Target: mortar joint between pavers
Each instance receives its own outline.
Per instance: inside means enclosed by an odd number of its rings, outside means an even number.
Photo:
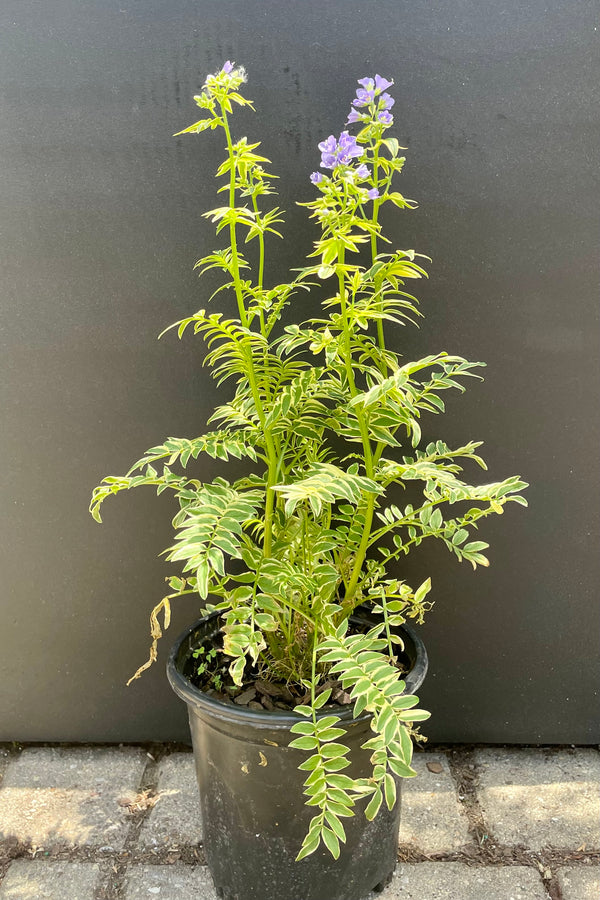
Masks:
[[[95,897],[104,900],[120,900],[124,895],[123,890],[128,867],[137,845],[142,824],[149,814],[157,795],[159,766],[158,759],[167,754],[161,752],[162,748],[157,745],[154,754],[150,749],[146,749],[146,762],[137,789],[137,793],[129,799],[128,810],[130,819],[128,832],[122,850],[102,867],[98,886],[95,892]]]
[[[542,874],[542,881],[550,900],[564,900],[562,891],[557,878],[554,874],[551,878],[545,878]]]
[[[2,885],[2,883],[12,861],[13,860],[6,860],[0,862],[0,888]]]
[[[451,750],[446,754],[450,772],[455,786],[457,801],[461,806],[467,818],[468,824],[468,830],[475,844],[481,848],[486,840],[497,843],[486,821],[478,794],[478,770],[473,750],[465,747]]]

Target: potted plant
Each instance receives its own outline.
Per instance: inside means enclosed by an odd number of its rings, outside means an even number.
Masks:
[[[399,813],[398,780],[415,774],[411,766],[414,726],[428,717],[414,694],[426,671],[426,655],[407,618],[421,622],[429,605],[430,579],[413,588],[402,579],[400,561],[412,549],[431,537],[441,540],[459,560],[486,566],[485,542],[473,538],[480,520],[514,502],[525,505],[518,476],[476,487],[461,479],[463,461],[485,467],[474,441],[453,450],[441,440],[421,444],[421,414],[444,412],[443,392],[456,388],[481,365],[441,352],[407,363],[389,343],[387,323],[406,324],[422,314],[405,282],[426,276],[420,253],[390,247],[378,218],[384,203],[408,210],[415,205],[392,187],[405,162],[398,141],[387,133],[393,123],[391,82],[379,76],[361,79],[346,125],[358,127],[319,143],[322,170],[310,176],[317,196],[303,204],[321,229],[309,261],[286,284],[267,283],[266,251],[282,220],[280,208],[269,204],[274,185],[258,143],[231,137],[230,122],[234,108],[253,105],[241,93],[245,71],[228,61],[195,98],[203,118],[178,134],[220,130],[228,151],[217,173],[223,204],[206,214],[226,241],[196,263],[201,273],[218,268],[237,307],[236,317],[202,309],[174,324],[180,339],[190,329],[208,345],[205,360],[219,384],[233,384],[228,400],[210,417],[217,429],[192,439],[171,438],[147,451],[124,477],[106,477],[94,492],[90,511],[99,522],[101,502],[109,495],[145,484],[174,492],[178,507],[168,559],[182,566],[182,574],[169,578],[170,592],[151,612],[151,656],[134,677],[156,660],[157,642],[169,623],[171,602],[184,594],[197,593],[203,601],[202,618],[175,644],[169,662],[170,683],[188,704],[206,830],[205,851],[220,897],[242,900],[357,900],[387,881],[395,865]],[[195,463],[203,453],[226,463],[231,456],[249,462],[243,477],[203,482]],[[325,292],[321,316],[282,326],[281,315],[300,293],[313,290]],[[410,488],[411,503],[389,497],[393,488]]]

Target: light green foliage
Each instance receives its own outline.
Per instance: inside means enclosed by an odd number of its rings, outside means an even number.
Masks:
[[[319,813],[310,820],[309,829],[297,858],[299,860],[313,853],[322,841],[336,859],[340,853],[340,842],[345,842],[346,836],[342,819],[354,815],[353,808],[357,799],[372,793],[373,789],[366,779],[360,780],[353,779],[342,773],[350,764],[347,747],[335,739],[345,736],[345,730],[339,727],[340,720],[338,716],[332,715],[317,717],[316,712],[326,704],[332,693],[328,688],[315,698],[310,707],[297,707],[297,711],[311,720],[299,722],[292,727],[293,733],[301,735],[290,743],[291,747],[305,751],[315,751],[300,765],[300,769],[309,773],[305,782],[305,793],[307,797],[307,805],[319,807]]]
[[[394,806],[397,778],[413,776],[411,726],[429,715],[416,707],[417,698],[406,694],[397,659],[402,647],[396,629],[409,617],[421,622],[430,605],[430,579],[414,589],[401,579],[401,558],[428,538],[437,538],[461,561],[487,566],[487,543],[476,537],[480,520],[512,503],[526,504],[520,493],[527,485],[517,477],[477,486],[463,479],[463,465],[486,468],[476,441],[454,449],[441,441],[422,441],[428,415],[444,413],[444,391],[465,389],[464,382],[484,366],[441,351],[409,362],[386,342],[386,328],[414,323],[422,316],[417,298],[404,287],[426,276],[426,257],[410,249],[393,249],[382,231],[378,213],[385,204],[410,211],[416,205],[391,186],[405,163],[397,139],[386,137],[391,117],[380,116],[375,102],[361,113],[356,156],[315,179],[316,198],[303,204],[321,230],[308,262],[284,284],[268,284],[267,249],[281,236],[282,210],[270,202],[274,178],[257,142],[231,138],[230,119],[235,106],[253,106],[240,92],[246,76],[241,68],[229,66],[209,77],[196,100],[203,118],[178,134],[220,130],[228,151],[217,172],[219,201],[206,215],[224,244],[196,261],[197,273],[221,272],[224,280],[212,296],[227,292],[238,307],[235,317],[201,309],[171,325],[181,340],[198,335],[206,346],[205,364],[230,396],[210,417],[218,429],[190,439],[171,437],[147,451],[125,476],[107,478],[94,490],[90,510],[99,522],[101,504],[109,495],[143,485],[172,491],[177,504],[174,543],[165,553],[183,572],[168,579],[171,592],[151,611],[151,656],[134,678],[156,658],[157,642],[170,620],[170,602],[186,593],[198,593],[206,609],[220,611],[223,636],[219,673],[225,667],[239,686],[252,665],[259,665],[262,675],[310,689],[311,702],[300,709],[292,746],[305,753],[307,803],[316,809],[299,857],[312,853],[323,843],[335,857],[345,837],[343,821],[360,807],[372,819],[383,803]],[[369,714],[373,734],[364,746],[371,751],[372,771],[369,778],[351,779],[344,771],[349,765],[341,719],[324,708],[332,692],[321,689],[324,679],[338,677],[352,699],[355,715]],[[316,284],[325,290],[321,316],[280,327],[282,311]],[[203,454],[227,464],[231,458],[247,462],[246,474],[235,481],[201,481]],[[352,633],[348,617],[365,602],[379,619],[369,633]],[[410,487],[410,503],[399,503],[398,492]],[[205,658],[198,663],[208,672],[216,660]]]
[[[412,756],[411,723],[428,719],[429,713],[415,708],[419,698],[405,693],[405,683],[399,677],[398,670],[383,652],[388,643],[378,635],[385,625],[378,626],[367,634],[347,635],[347,621],[341,624],[332,637],[320,642],[317,648],[321,663],[331,664],[330,675],[338,675],[354,703],[354,717],[360,716],[365,710],[372,714],[371,727],[376,734],[361,746],[372,751],[373,774],[370,779],[353,779],[339,774],[350,765],[345,745],[340,741],[345,733],[337,716],[316,717],[315,711],[325,704],[330,694],[329,689],[324,700],[321,694],[310,707],[300,708],[301,713],[313,717],[311,722],[294,724],[292,731],[303,736],[290,743],[293,748],[315,751],[301,767],[311,772],[305,783],[309,805],[320,806],[320,815],[314,817],[298,857],[300,859],[315,851],[321,839],[336,858],[339,854],[339,842],[346,840],[342,818],[351,815],[356,800],[371,795],[364,813],[369,821],[375,817],[384,799],[390,810],[396,802],[396,777],[411,777],[417,774],[410,766]]]
[[[243,524],[254,516],[262,498],[258,492],[237,493],[224,482],[205,485],[199,489],[193,501],[186,505],[182,519],[178,522],[177,543],[168,552],[169,561],[184,562],[183,571],[195,573],[198,592],[203,599],[207,599],[210,581],[225,576],[225,553],[231,558],[241,558],[240,546],[243,533]]]
[[[137,462],[129,474],[161,459],[167,458],[169,466],[178,461],[184,469],[191,458],[196,460],[201,453],[205,453],[213,458],[218,458],[226,461],[231,457],[240,459],[246,456],[255,461],[257,457],[252,441],[258,436],[249,430],[240,433],[212,432],[193,440],[172,438],[167,439],[164,444],[149,449],[141,460]]]
[[[359,465],[355,464],[345,471],[329,463],[315,463],[306,471],[306,476],[291,483],[273,486],[273,490],[278,491],[286,500],[284,511],[286,516],[292,515],[299,503],[306,499],[314,516],[319,517],[325,505],[332,505],[335,501],[344,499],[355,505],[359,503],[364,493],[380,493],[380,487],[373,480],[356,474]]]

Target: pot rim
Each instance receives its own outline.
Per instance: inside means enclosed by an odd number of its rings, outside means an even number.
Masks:
[[[306,718],[297,713],[278,709],[260,711],[222,701],[210,696],[195,686],[180,671],[177,663],[184,643],[189,640],[191,649],[191,639],[200,626],[222,616],[220,611],[215,611],[206,616],[202,617],[184,631],[172,646],[166,666],[168,680],[175,693],[191,707],[205,712],[218,719],[232,723],[245,723],[274,730],[283,729],[289,730],[292,725]],[[418,690],[425,678],[428,667],[428,658],[425,646],[421,638],[411,626],[406,623],[397,629],[405,641],[405,647],[413,663],[410,670],[403,679],[406,683],[406,693],[411,694]],[[329,705],[317,712],[317,718],[335,715],[343,722],[361,723],[370,719],[372,714],[365,711],[357,719],[352,716],[352,703],[346,706],[333,708]],[[360,610],[350,618],[361,618],[361,612],[368,613]]]

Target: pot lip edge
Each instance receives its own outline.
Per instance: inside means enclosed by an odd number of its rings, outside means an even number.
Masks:
[[[292,725],[306,718],[298,714],[278,709],[260,711],[220,701],[209,696],[191,683],[178,669],[176,662],[179,649],[188,636],[203,623],[219,616],[221,611],[215,611],[206,616],[201,617],[183,631],[172,645],[166,666],[168,680],[175,693],[196,713],[204,712],[217,719],[238,723],[246,723],[255,727],[277,731],[290,729]],[[406,682],[414,672],[417,682],[416,686],[408,688],[410,693],[420,689],[428,670],[428,655],[422,640],[410,624],[406,623],[401,626],[412,642],[416,653],[416,663],[407,675]],[[326,708],[317,712],[318,719],[330,715],[337,715],[343,723],[348,725],[366,722],[371,718],[371,712],[364,712],[356,719],[351,714],[352,704],[335,710]]]

